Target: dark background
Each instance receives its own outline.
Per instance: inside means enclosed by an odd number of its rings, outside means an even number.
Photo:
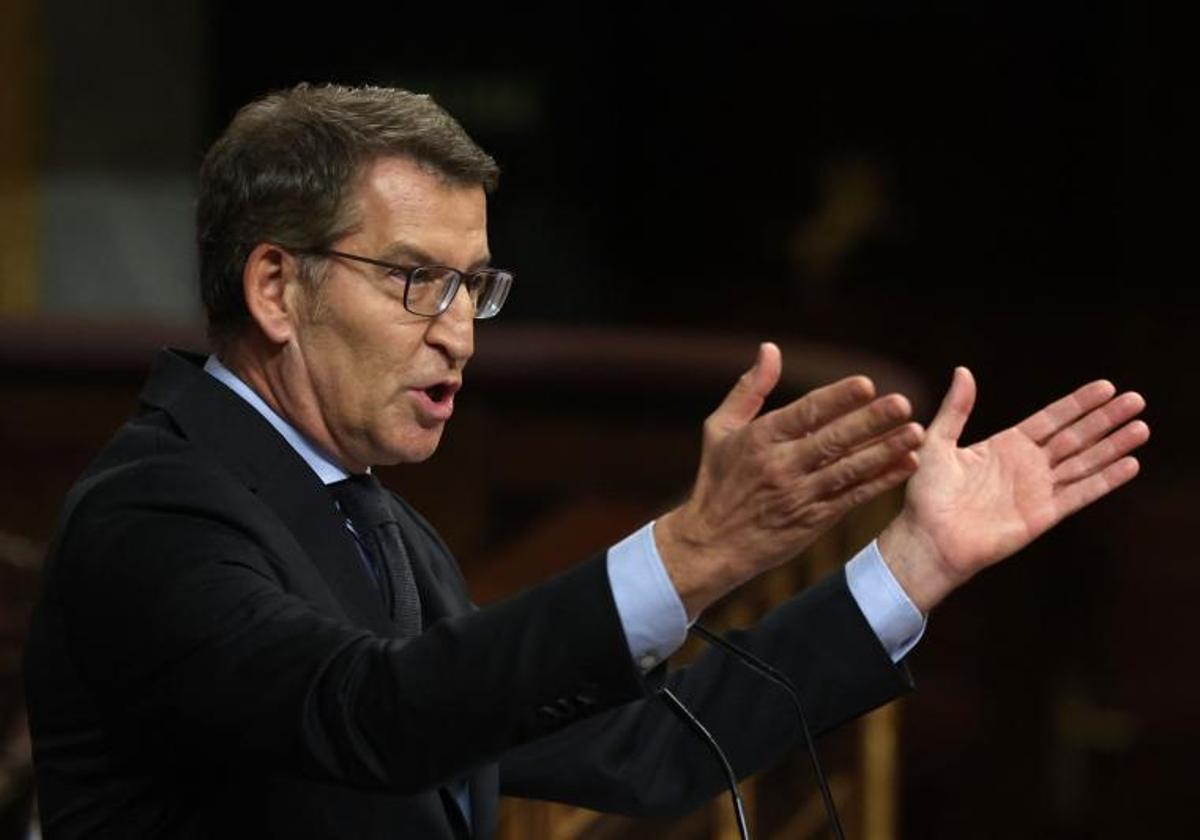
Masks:
[[[1198,312],[1191,230],[1195,193],[1184,185],[1194,148],[1182,130],[1195,99],[1184,79],[1180,26],[1146,4],[1067,2],[1044,4],[861,2],[809,8],[737,4],[701,14],[694,5],[555,7],[526,12],[461,6],[328,7],[307,13],[292,3],[185,4],[184,22],[145,3],[90,11],[60,2],[74,14],[46,22],[59,49],[51,97],[115,103],[108,121],[56,133],[50,164],[138,173],[176,168],[189,174],[238,106],[263,92],[303,80],[393,84],[433,93],[499,161],[505,173],[490,207],[494,262],[517,271],[518,284],[503,317],[514,322],[686,327],[764,338],[801,338],[868,350],[906,366],[939,394],[955,364],[971,365],[981,389],[968,440],[997,431],[1086,380],[1102,375],[1145,394],[1153,434],[1138,482],[1067,523],[939,608],[911,661],[920,689],[904,706],[901,837],[1119,837],[1186,834],[1200,723],[1193,632],[1200,577],[1185,524],[1200,498],[1191,432],[1198,420],[1190,340]],[[195,54],[186,86],[136,57],[173,53]],[[188,114],[183,135],[152,119],[159,96],[168,115]]]

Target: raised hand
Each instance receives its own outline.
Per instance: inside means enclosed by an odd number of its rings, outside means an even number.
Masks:
[[[908,421],[912,410],[907,399],[897,394],[876,398],[873,383],[864,376],[851,377],[812,392],[782,408],[759,416],[764,402],[779,380],[781,369],[780,349],[769,343],[761,346],[755,363],[705,423],[701,463],[692,492],[684,505],[659,519],[654,532],[661,557],[690,617],[733,587],[797,555],[852,508],[901,483],[917,469],[915,451],[924,438],[922,427]]]
[[[925,612],[979,571],[1017,551],[1068,516],[1130,480],[1138,473],[1138,461],[1129,454],[1149,439],[1149,427],[1137,417],[1146,402],[1135,392],[1118,393],[1111,383],[1098,379],[1040,410],[1021,423],[964,449],[957,445],[974,403],[976,388],[969,370],[956,368],[952,384],[920,450],[920,467],[909,483],[903,511],[878,539],[882,556],[917,607]]]

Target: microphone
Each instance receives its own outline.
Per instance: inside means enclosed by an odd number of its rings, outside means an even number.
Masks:
[[[668,688],[664,687],[658,690],[659,695],[674,714],[690,728],[712,751],[721,765],[726,778],[734,809],[738,830],[742,840],[750,840],[749,828],[746,820],[743,802],[734,772],[726,757],[715,739],[707,729]]]
[[[751,653],[696,622],[690,631],[730,654],[748,668],[783,689],[789,696],[794,706],[815,773],[829,822],[837,840],[845,840],[838,813],[818,757],[799,695],[790,679],[780,671]]]

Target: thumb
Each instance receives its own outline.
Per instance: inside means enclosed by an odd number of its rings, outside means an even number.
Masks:
[[[776,386],[781,376],[782,365],[780,349],[773,342],[760,344],[754,365],[743,374],[710,418],[719,429],[730,430],[746,425],[757,416],[767,397]]]
[[[960,366],[955,368],[950,387],[936,415],[928,428],[929,435],[955,444],[961,435],[974,405],[976,394],[976,385],[972,374],[966,367]]]

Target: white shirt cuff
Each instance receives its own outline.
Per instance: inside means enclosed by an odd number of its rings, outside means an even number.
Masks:
[[[652,521],[611,548],[607,556],[607,568],[614,600],[633,660],[643,672],[651,670],[681,646],[687,635],[687,618],[685,609],[665,569],[655,543]]]
[[[888,568],[879,551],[877,541],[873,541],[846,564],[845,570],[848,587],[868,623],[893,661],[897,662],[906,656],[922,637],[927,620],[909,598]]]

